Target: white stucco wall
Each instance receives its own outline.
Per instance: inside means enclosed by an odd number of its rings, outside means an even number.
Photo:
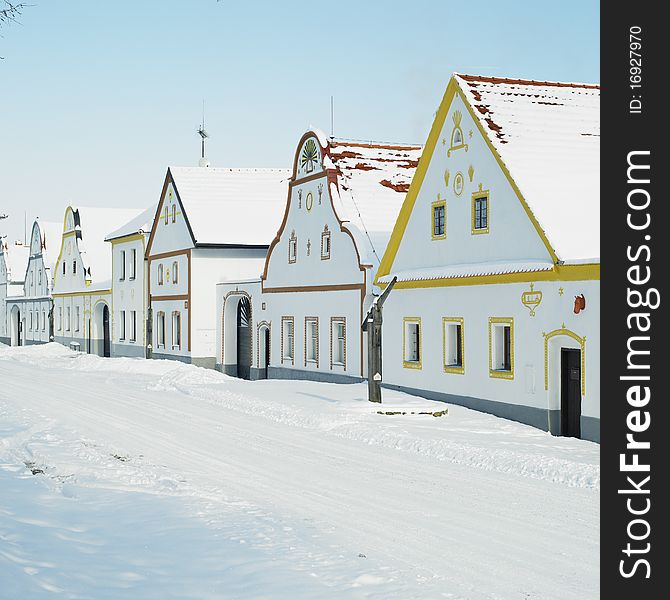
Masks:
[[[533,290],[542,292],[542,300],[533,317],[521,301],[522,293],[530,289],[530,283],[496,284],[491,285],[393,290],[384,306],[383,345],[384,382],[401,386],[542,409],[560,410],[560,352],[555,352],[559,347],[581,348],[572,338],[565,336],[552,337],[549,343],[549,390],[544,389],[545,365],[543,335],[564,327],[585,339],[585,394],[582,400],[582,415],[600,418],[600,342],[599,335],[600,287],[598,281],[553,282],[535,282]],[[489,317],[512,317],[514,321],[514,379],[502,379],[489,377]],[[442,317],[462,317],[464,321],[464,374],[446,373],[443,368],[443,344]],[[403,367],[403,321],[404,317],[420,317],[422,329],[422,364],[420,369]],[[586,310],[574,315],[574,297],[581,294],[586,298]]]

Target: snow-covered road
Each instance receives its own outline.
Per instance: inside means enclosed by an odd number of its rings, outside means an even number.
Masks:
[[[246,382],[194,367],[163,361],[96,358],[51,345],[21,349],[0,348],[0,579],[10,575],[25,594],[4,597],[39,597],[40,581],[78,597],[108,597],[74,578],[68,572],[81,568],[76,559],[46,570],[27,563],[57,563],[48,552],[67,556],[67,540],[30,547],[12,516],[23,488],[38,485],[55,501],[68,503],[69,511],[88,511],[111,493],[130,508],[122,514],[154,510],[174,524],[164,542],[177,548],[156,561],[155,570],[136,560],[132,569],[119,558],[117,580],[105,545],[87,555],[86,568],[95,571],[97,553],[103,574],[97,584],[122,581],[110,598],[154,597],[271,598],[349,598],[586,599],[598,597],[599,479],[597,444],[554,437],[531,428],[452,406],[447,416],[381,415],[365,399],[365,386],[276,381]],[[141,551],[146,519],[138,530],[117,511],[113,517],[117,539],[127,527],[126,547],[129,562]],[[384,410],[401,407],[406,411],[442,410],[445,405],[386,391]],[[34,500],[35,521],[49,523],[48,506]],[[10,540],[15,547],[8,559],[1,547]],[[208,566],[185,569],[187,562]]]

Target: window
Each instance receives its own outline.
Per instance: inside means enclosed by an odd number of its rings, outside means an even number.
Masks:
[[[119,340],[125,340],[126,336],[126,312],[122,309],[119,314]]]
[[[282,362],[289,361],[294,364],[294,317],[282,317],[282,329],[281,350]]]
[[[76,305],[75,310],[75,322],[74,327],[77,332],[80,330],[80,323],[79,325],[80,319],[80,307]]]
[[[512,318],[507,318],[491,317],[489,320],[489,372],[490,376],[495,378],[514,379],[514,326]]]
[[[472,195],[472,234],[484,234],[489,233],[489,192],[481,190]]]
[[[289,263],[295,263],[297,259],[297,238],[294,231],[293,231],[289,240],[288,259]]]
[[[136,311],[130,311],[130,327],[129,338],[131,342],[136,342],[137,326],[136,315]]]
[[[177,348],[178,350],[181,346],[181,320],[179,312],[175,311],[172,315],[172,345],[173,349]]]
[[[165,312],[157,312],[157,347],[165,347]]]
[[[177,284],[178,282],[178,262],[174,260],[172,267],[172,278],[173,284]]]
[[[121,281],[125,280],[126,276],[126,254],[125,250],[121,250],[119,257],[119,280]]]
[[[71,329],[71,310],[69,306],[67,306],[65,312],[65,330],[69,332]]]
[[[438,194],[438,200],[432,203],[431,207],[432,213],[432,228],[431,235],[432,239],[445,239],[446,235],[446,201],[441,199]]]
[[[168,207],[166,204],[164,211],[164,222],[167,226],[168,222]]]
[[[130,272],[129,278],[133,281],[136,277],[137,259],[137,250],[133,248],[131,251]]]
[[[418,317],[409,317],[403,319],[403,327],[404,325],[403,338],[404,354],[403,367],[410,368],[421,369],[422,365],[421,361],[422,357],[421,348],[421,319]]]
[[[66,273],[66,264],[65,260],[63,260],[62,265],[62,274],[65,275]]]
[[[164,270],[163,265],[162,263],[158,265],[158,270],[157,274],[158,280],[158,285],[163,285],[163,280]]]
[[[343,317],[333,317],[331,320],[331,370],[334,365],[342,366],[346,369],[346,319]]]
[[[44,311],[42,311],[42,331],[45,331],[46,327],[46,312]]]
[[[172,204],[172,223],[175,223],[176,221],[176,205],[174,204]]]
[[[76,274],[77,272],[77,261],[75,260],[73,260],[73,264],[72,269],[73,274]]]
[[[33,313],[34,312],[30,311],[29,316],[29,330],[32,331],[33,329]]]
[[[58,308],[57,317],[58,317],[57,322],[57,328],[60,332],[62,329],[62,307],[60,307]]]
[[[318,317],[305,317],[305,366],[308,363],[316,363],[317,368],[319,364],[319,346]]]
[[[42,283],[42,271],[43,270],[39,269],[38,274],[38,285],[41,285]]]
[[[464,373],[464,355],[463,318],[457,317],[443,317],[443,366],[444,372],[462,374]]]
[[[330,258],[331,248],[331,232],[326,224],[322,233],[321,238],[321,260],[327,260]]]

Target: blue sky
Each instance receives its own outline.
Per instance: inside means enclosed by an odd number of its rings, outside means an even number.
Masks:
[[[256,0],[119,0],[110,3],[85,0],[31,0],[19,24],[3,28],[0,44],[0,186],[0,213],[9,213],[11,218],[0,222],[0,234],[22,237],[24,216],[60,221],[67,204],[146,207],[157,201],[167,165],[196,165],[199,155],[198,127],[205,98],[209,157],[213,166],[268,166],[289,167],[300,135],[311,125],[330,131],[330,95],[335,97],[335,136],[351,138],[423,143],[452,71],[552,80],[599,82],[599,3],[594,1],[529,2],[411,0],[312,2]]]

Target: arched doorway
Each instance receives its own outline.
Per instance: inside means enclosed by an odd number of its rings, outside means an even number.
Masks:
[[[109,314],[109,310],[106,303],[103,308],[103,317],[102,315],[103,323],[103,357],[110,357],[111,355],[110,323]]]
[[[88,347],[89,353],[93,353],[103,357],[111,357],[110,313],[108,306],[104,301],[100,301],[94,308],[93,317],[89,323],[89,342]]]
[[[259,325],[258,338],[258,358],[259,378],[264,379],[268,379],[268,371],[270,363],[270,330],[269,325],[265,322]]]
[[[237,312],[237,376],[244,379],[250,379],[250,370],[252,362],[252,339],[251,316],[251,305],[248,297],[244,296],[238,301]]]
[[[19,308],[16,305],[11,308],[10,323],[10,340],[11,346],[21,346],[23,341],[23,325]]]
[[[545,367],[545,389],[548,394],[549,431],[555,435],[581,438],[581,424],[582,400],[585,395],[585,367],[586,339],[563,326],[544,335]]]

